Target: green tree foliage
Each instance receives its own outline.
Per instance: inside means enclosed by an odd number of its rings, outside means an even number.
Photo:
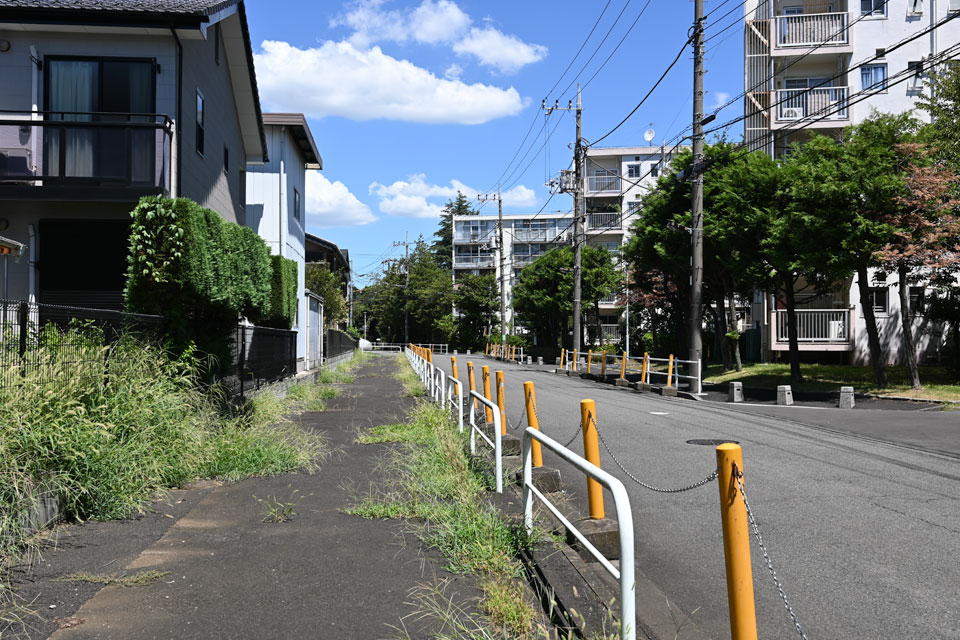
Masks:
[[[271,281],[270,312],[263,317],[262,325],[285,329],[292,328],[296,318],[298,302],[298,267],[297,262],[278,255],[271,255]]]
[[[475,215],[476,213],[470,206],[468,199],[459,190],[454,200],[448,201],[443,208],[437,231],[433,234],[436,239],[430,246],[430,251],[441,269],[452,270],[453,234],[453,216]]]
[[[574,255],[572,247],[562,247],[548,252],[524,268],[513,291],[514,309],[525,326],[530,327],[538,339],[538,343],[551,348],[560,345],[571,323],[573,284],[573,271]],[[615,292],[620,281],[620,276],[607,250],[600,247],[584,246],[582,252],[582,262],[581,299],[590,302],[597,311],[599,300],[609,297]]]
[[[272,269],[268,247],[252,230],[224,220],[214,211],[203,208],[187,198],[174,199],[152,196],[143,198],[131,214],[132,219],[125,300],[129,311],[164,315],[167,333],[176,349],[183,349],[192,341],[205,351],[218,357],[221,367],[228,363],[227,337],[241,315],[256,322],[270,314]]]
[[[463,275],[455,285],[454,304],[459,315],[456,326],[455,341],[458,347],[464,349],[478,350],[484,345],[484,334],[498,322],[499,296],[495,274]]]
[[[918,96],[917,106],[931,116],[931,122],[923,127],[921,134],[923,141],[936,151],[937,158],[955,171],[960,171],[960,103],[960,64],[954,61],[941,66],[930,74],[928,83],[929,90]]]
[[[308,263],[305,267],[305,287],[323,300],[324,310],[324,322],[327,327],[335,327],[347,318],[347,303],[343,293],[345,284],[342,277],[332,271],[326,263]]]

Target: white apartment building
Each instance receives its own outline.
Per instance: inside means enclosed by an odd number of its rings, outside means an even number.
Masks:
[[[672,157],[660,147],[643,146],[639,147],[589,148],[586,155],[585,170],[586,219],[585,230],[587,244],[606,248],[619,262],[621,249],[627,240],[630,226],[640,212],[640,199],[656,184],[658,177]],[[506,271],[505,284],[507,296],[507,325],[515,332],[512,309],[512,289],[522,268],[551,249],[573,243],[573,212],[545,212],[538,214],[518,214],[504,215],[504,263]],[[454,250],[453,259],[454,277],[467,273],[494,273],[501,281],[501,261],[498,249],[497,215],[455,216],[453,235]],[[604,340],[610,342],[620,340],[619,320],[623,312],[614,295],[600,304]]]
[[[747,0],[745,7],[745,137],[749,146],[779,157],[794,143],[802,144],[814,132],[837,136],[843,128],[864,121],[872,112],[901,113],[914,109],[917,97],[924,91],[922,69],[945,50],[960,42],[960,17],[932,30],[930,28],[960,10],[960,0]],[[868,362],[869,354],[861,301],[854,275],[833,297],[804,298],[798,321],[802,351],[816,352],[819,359],[827,357],[857,364]],[[889,364],[903,363],[896,275],[881,280],[872,273],[871,297]],[[750,313],[762,332],[766,358],[788,349],[785,311],[771,296],[757,294]],[[942,339],[940,331],[923,317],[924,288],[912,286],[910,294],[920,361],[937,357]],[[894,49],[895,45],[926,30],[930,32]]]

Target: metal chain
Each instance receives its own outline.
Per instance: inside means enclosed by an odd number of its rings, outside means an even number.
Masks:
[[[562,446],[567,449],[571,443],[572,444],[579,434],[581,433],[582,429],[582,423],[580,426],[579,424],[575,433],[571,439],[566,443]]]
[[[742,481],[742,473],[735,470],[734,475],[745,506],[749,522],[753,530],[765,562],[781,598],[787,611],[791,617],[795,627],[800,636],[804,640],[808,640],[794,611],[788,600],[783,588],[770,559],[755,518],[749,505]]]
[[[679,488],[664,489],[650,485],[640,480],[629,471],[611,450],[598,427],[594,417],[590,415],[591,421],[598,434],[600,440],[607,452],[621,470],[626,475],[637,484],[647,489],[661,493],[679,493],[695,489],[705,485],[718,478],[718,470],[714,470],[710,475],[690,485]]]
[[[582,429],[582,425],[578,424],[576,431],[569,441],[563,445],[564,448],[568,448],[576,439],[579,434],[580,434]],[[539,426],[540,420],[535,401],[530,403],[537,421]],[[528,394],[528,398],[533,396],[532,394]]]

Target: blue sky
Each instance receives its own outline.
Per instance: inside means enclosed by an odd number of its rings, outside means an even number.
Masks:
[[[571,163],[574,117],[555,112],[546,123],[553,135],[545,135],[541,101],[566,103],[575,97],[577,79],[588,84],[583,92],[583,135],[588,140],[599,138],[631,111],[673,59],[686,39],[694,12],[690,0],[590,0],[586,2],[515,0],[326,0],[249,0],[247,8],[264,111],[305,112],[324,160],[324,170],[308,177],[306,198],[309,230],[350,250],[360,286],[385,258],[403,253],[391,243],[435,232],[440,208],[460,189],[472,199],[504,179],[505,213],[537,212],[550,196],[544,181]],[[742,9],[737,1],[707,0],[705,103],[708,112],[743,90]],[[643,145],[643,132],[652,126],[657,143],[678,134],[690,122],[692,106],[692,59],[689,48],[665,80],[631,119],[601,144],[605,146]],[[551,91],[607,5],[593,35],[560,83]],[[524,160],[508,165],[534,120],[533,129],[519,156],[532,147]],[[570,210],[570,196],[557,195],[546,210]],[[718,116],[718,122],[743,112],[739,99]],[[631,27],[629,34],[603,68],[600,67]],[[496,213],[495,203],[487,203],[481,212]]]

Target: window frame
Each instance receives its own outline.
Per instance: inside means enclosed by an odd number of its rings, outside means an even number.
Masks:
[[[201,157],[205,157],[204,153],[205,149],[205,97],[198,87],[196,90],[196,107],[195,116],[196,120],[195,135],[195,147],[196,151]]]
[[[884,62],[875,64],[863,65],[860,69],[861,90],[866,91],[870,91],[874,93],[886,93],[888,89],[887,83],[889,79],[888,68],[888,64]],[[873,70],[883,69],[883,79],[868,86],[864,83],[864,72],[868,70],[875,71]]]
[[[150,114],[156,114],[157,84],[157,70],[158,66],[156,58],[148,57],[114,56],[84,56],[62,55],[43,55],[43,99],[44,111],[50,111],[49,101],[51,96],[50,83],[50,63],[62,61],[98,62],[98,86],[97,101],[98,105],[103,105],[103,63],[121,63],[125,62],[134,63],[150,63],[153,67],[153,73],[151,77],[151,97],[149,101],[153,106]]]
[[[890,313],[889,309],[890,299],[888,286],[883,286],[881,287],[869,287],[870,302],[875,316],[888,316]],[[877,306],[877,295],[882,293],[883,299],[883,306]]]
[[[926,287],[922,286],[910,286],[908,290],[908,309],[910,315],[923,315],[926,310]]]
[[[642,167],[642,163],[637,162],[627,164],[627,179],[638,179],[643,176]]]
[[[294,194],[294,201],[293,205],[294,211],[294,218],[303,225],[303,220],[301,216],[301,211],[302,201],[300,193],[298,189],[295,186],[293,190]]]
[[[859,15],[862,16],[869,16],[879,18],[883,18],[887,17],[887,8],[888,2],[885,0],[861,0]],[[871,6],[871,11],[864,11],[864,4],[869,2]],[[879,9],[877,6],[879,4]]]

